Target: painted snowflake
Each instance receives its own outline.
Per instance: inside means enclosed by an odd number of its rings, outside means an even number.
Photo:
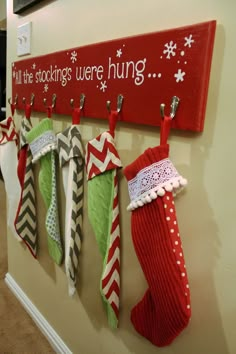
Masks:
[[[101,85],[100,90],[104,92],[105,92],[105,91],[107,87],[106,80],[104,82],[100,82]]]
[[[122,49],[118,49],[117,52],[116,56],[120,58],[122,55]]]
[[[74,50],[71,54],[70,61],[71,59],[72,63],[75,63],[77,60],[77,54]]]
[[[164,50],[163,49],[163,53],[166,54],[166,58],[169,59],[171,58],[171,55],[174,56],[176,55],[175,49],[177,48],[177,44],[172,41],[168,42],[170,43],[166,43],[164,46],[167,48]]]
[[[190,49],[193,42],[194,44],[194,39],[191,38],[193,37],[192,34],[190,34],[189,37],[185,37],[184,40],[185,38],[185,42],[184,46],[188,46]]]
[[[178,69],[178,72],[174,74],[174,76],[176,79],[176,81],[177,83],[181,81],[181,82],[184,81],[184,77],[186,73],[180,69]]]
[[[47,92],[49,88],[48,84],[45,84],[44,87],[44,91],[42,92]]]

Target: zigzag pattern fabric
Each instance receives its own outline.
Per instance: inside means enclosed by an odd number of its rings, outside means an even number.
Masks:
[[[104,132],[95,139],[89,141],[86,147],[86,167],[88,183],[88,213],[103,260],[103,268],[100,285],[100,292],[107,311],[109,325],[113,328],[118,327],[120,285],[120,237],[119,216],[118,193],[118,188],[117,169],[121,167],[121,162],[115,146],[114,139],[110,132]]]
[[[18,165],[18,176],[21,187],[21,196],[16,216],[15,223],[15,227],[18,234],[23,240],[29,249],[32,255],[36,258],[37,256],[37,231],[36,212],[35,189],[32,159],[32,155],[28,144],[26,140],[26,133],[30,131],[32,127],[30,120],[24,117],[21,124],[20,137],[20,147]]]
[[[66,196],[65,225],[65,267],[68,280],[69,294],[71,296],[75,293],[78,267],[79,263],[79,256],[81,248],[82,234],[82,224],[83,202],[83,184],[84,174],[83,170],[84,166],[84,155],[81,137],[78,125],[72,125],[63,132],[57,135],[57,140],[60,165],[62,169],[64,191]]]
[[[12,117],[8,117],[8,118],[1,122],[0,123],[0,144],[2,144],[6,143],[10,141],[17,141],[18,139],[18,135],[15,129],[15,127],[14,122]]]

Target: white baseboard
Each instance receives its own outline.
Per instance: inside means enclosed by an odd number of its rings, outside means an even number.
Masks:
[[[47,339],[51,345],[54,350],[59,354],[73,354],[60,337],[53,328],[30,300],[24,292],[8,272],[5,276],[5,281],[8,287],[21,303],[25,309],[29,314],[36,324],[42,333]]]

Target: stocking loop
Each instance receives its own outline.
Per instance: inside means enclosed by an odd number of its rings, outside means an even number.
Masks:
[[[110,133],[114,138],[116,125],[119,115],[119,112],[114,110],[111,110],[110,114],[109,112],[109,131]]]
[[[167,143],[168,138],[170,130],[172,118],[168,116],[163,116],[165,117],[161,120],[161,124],[160,139],[160,145],[166,145]]]
[[[47,106],[47,117],[50,118],[52,117],[53,106]]]
[[[31,104],[25,104],[25,117],[28,119],[30,119],[31,115],[31,106],[32,108]]]
[[[74,108],[72,112],[72,124],[74,125],[76,125],[80,124],[80,117],[81,109],[79,108]]]
[[[10,105],[12,117],[14,116],[16,105],[13,103],[10,104]]]

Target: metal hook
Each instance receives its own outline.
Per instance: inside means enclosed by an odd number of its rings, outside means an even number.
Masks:
[[[35,97],[34,93],[31,94],[31,98],[30,105],[33,106],[34,105],[34,101]]]
[[[178,106],[180,101],[179,97],[175,96],[172,97],[170,108],[171,106],[170,117],[173,119],[175,117]],[[164,113],[165,108],[165,104],[163,102],[160,106],[160,111],[162,119],[163,118],[165,117],[165,111]]]
[[[117,97],[117,111],[119,114],[122,108],[124,98],[122,94],[119,94]],[[111,111],[111,101],[107,101],[106,104],[107,109],[110,114]]]
[[[54,94],[52,96],[52,106],[50,107],[54,108],[56,104],[56,100],[57,96],[58,95]],[[43,100],[44,105],[46,106],[47,104],[47,100],[45,97]]]
[[[171,104],[171,110],[170,117],[173,119],[175,116],[180,100],[179,97],[175,96],[173,96]]]
[[[107,109],[110,114],[111,111],[111,101],[107,101],[106,104]]]
[[[117,98],[117,111],[119,114],[122,108],[124,98],[122,94],[119,94]]]
[[[52,108],[55,108],[57,96],[58,95],[54,94],[52,96]]]
[[[31,95],[30,106],[33,106],[34,102],[35,95],[32,93]],[[26,98],[24,97],[22,98],[23,104],[26,104]]]
[[[84,106],[85,100],[85,94],[83,93],[81,93],[80,98],[80,110],[82,110]]]
[[[17,105],[18,99],[18,94],[16,94],[14,101],[14,103],[11,102],[11,98],[8,98],[8,102],[10,106],[12,104]]]
[[[86,97],[84,93],[83,92],[80,96],[80,107],[79,107],[81,111],[83,109],[85,101],[85,97]],[[74,98],[70,99],[70,104],[73,109],[74,107],[74,99],[72,99]]]

